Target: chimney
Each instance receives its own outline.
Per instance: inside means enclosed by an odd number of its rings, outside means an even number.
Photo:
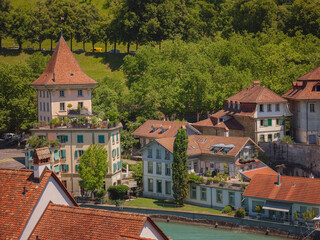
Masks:
[[[278,179],[276,183],[277,186],[280,186],[281,184],[280,177],[280,173],[278,173]]]
[[[260,81],[253,81],[253,85],[256,86],[260,86]]]
[[[40,183],[45,169],[48,168],[49,170],[50,166],[50,152],[48,147],[43,147],[45,148],[41,148],[35,149],[33,156],[34,175],[34,182],[36,183]]]

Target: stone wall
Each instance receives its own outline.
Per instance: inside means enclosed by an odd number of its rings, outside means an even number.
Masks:
[[[265,143],[258,143],[264,151],[263,155],[267,158],[268,162],[275,166],[276,165],[283,164],[286,166],[283,170],[287,175],[308,177],[311,172],[315,177],[320,177],[320,145],[315,145],[299,144],[297,143],[291,144],[279,142],[267,142]]]

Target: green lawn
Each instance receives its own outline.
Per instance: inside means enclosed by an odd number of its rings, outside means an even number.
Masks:
[[[186,204],[182,207],[178,207],[173,203],[169,201],[162,200],[158,200],[147,198],[138,198],[133,200],[125,202],[125,206],[130,207],[136,207],[149,208],[156,209],[169,210],[184,211],[202,213],[216,214],[220,214],[223,213],[219,210],[217,210],[209,208],[200,207],[188,204]]]

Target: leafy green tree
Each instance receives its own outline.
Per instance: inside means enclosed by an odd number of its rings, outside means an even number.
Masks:
[[[180,205],[184,205],[184,203],[188,195],[189,184],[188,183],[188,170],[187,161],[188,157],[187,153],[188,141],[188,137],[185,129],[181,128],[177,133],[174,143],[173,150],[172,176],[173,184],[173,195],[176,203]]]
[[[30,14],[27,10],[20,8],[18,8],[11,12],[9,20],[9,35],[18,43],[19,47],[19,49],[22,49],[22,45],[26,40],[30,38],[30,33],[31,21]]]
[[[123,200],[125,197],[130,188],[128,186],[124,185],[119,185],[115,186],[110,186],[107,191],[108,191],[109,195],[109,197],[113,200]]]
[[[143,167],[142,162],[137,162],[137,163],[132,165],[133,175],[134,179],[137,181],[137,185],[140,186],[142,186],[143,182]]]
[[[2,47],[2,39],[7,36],[8,32],[8,24],[10,11],[12,7],[10,1],[11,0],[0,0],[0,13],[1,11],[0,18],[0,50]]]
[[[108,164],[107,153],[103,146],[97,146],[97,144],[93,145],[91,144],[81,157],[79,167],[78,169],[80,178],[82,179],[81,186],[82,187],[92,192],[96,190],[100,190],[104,185],[103,181],[107,175]]]

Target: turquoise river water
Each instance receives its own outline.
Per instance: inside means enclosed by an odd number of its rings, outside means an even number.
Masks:
[[[160,222],[156,221],[157,225],[163,230],[166,235],[174,240],[210,240],[208,239],[217,240],[282,240],[285,238],[273,237],[260,234],[247,233],[238,231],[234,231],[218,229],[202,226],[187,224],[174,223]]]

